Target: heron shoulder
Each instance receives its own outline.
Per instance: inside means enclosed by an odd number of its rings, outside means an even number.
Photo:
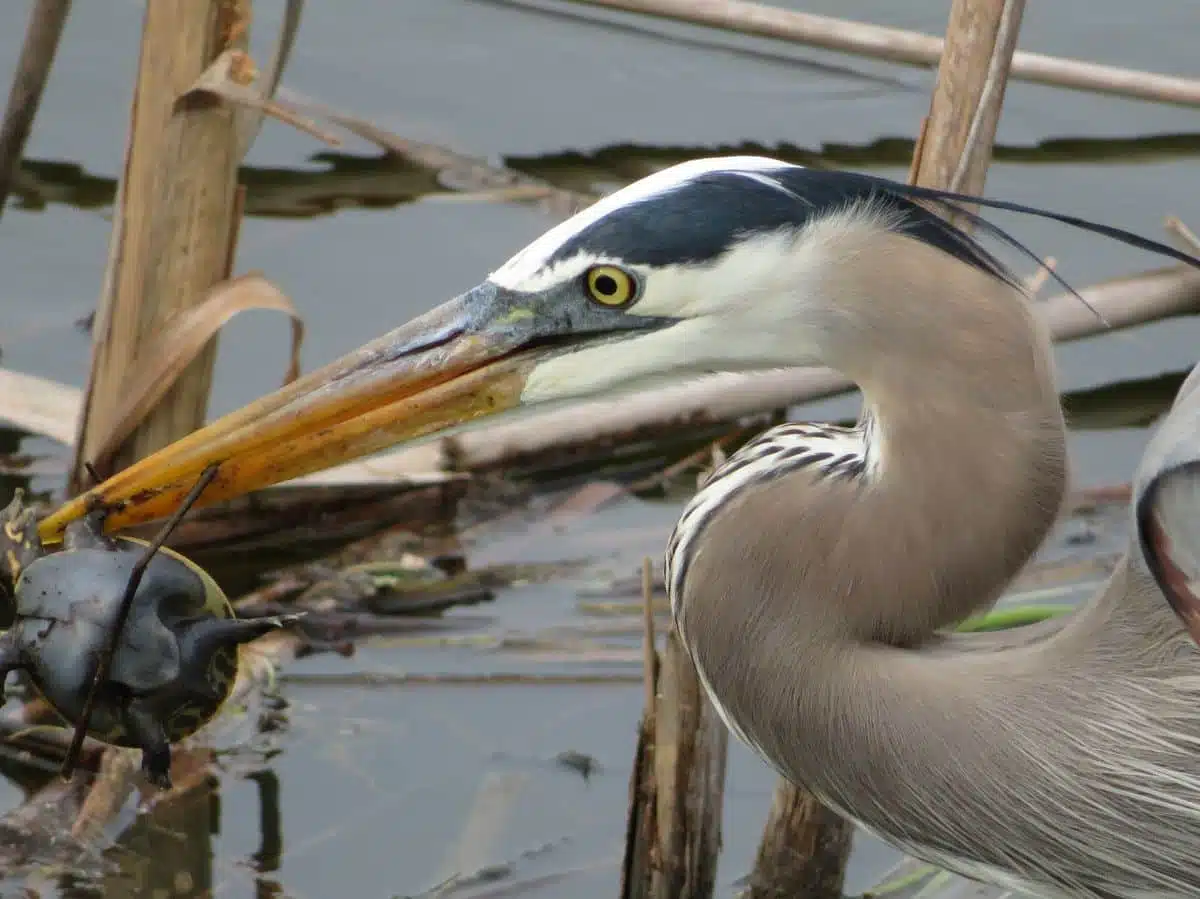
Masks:
[[[776,426],[748,442],[713,472],[686,506],[669,540],[665,560],[665,581],[673,615],[678,621],[686,577],[706,526],[720,513],[732,507],[738,498],[750,490],[799,471],[806,471],[818,479],[851,481],[872,476],[878,464],[877,454],[872,452],[873,418],[866,416],[858,426],[850,428],[814,423],[790,423]]]

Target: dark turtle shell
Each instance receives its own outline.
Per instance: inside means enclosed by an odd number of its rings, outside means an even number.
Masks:
[[[223,592],[210,575],[178,553],[164,547],[151,560],[136,593],[110,673],[110,681],[132,694],[143,696],[153,706],[171,743],[193,734],[216,714],[232,687],[238,671],[238,651],[235,645],[219,646],[203,665],[203,671],[189,672],[202,661],[188,656],[197,643],[188,639],[187,622],[205,618],[234,618],[233,610]],[[117,538],[108,548],[89,546],[48,555],[29,565],[18,581],[14,636],[28,659],[31,678],[45,698],[68,723],[79,719],[87,693],[89,676],[106,641],[133,567],[147,544],[133,538]],[[102,694],[93,712],[88,732],[99,739],[119,745],[136,746],[122,722],[119,697],[107,702]]]

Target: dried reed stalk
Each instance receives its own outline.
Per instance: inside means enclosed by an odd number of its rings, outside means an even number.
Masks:
[[[216,346],[213,339],[115,453],[106,459],[95,458],[125,391],[125,374],[131,360],[148,351],[156,334],[173,315],[200,304],[209,290],[229,272],[237,224],[238,114],[230,105],[190,88],[223,51],[246,45],[250,0],[155,0],[146,4],[138,76],[131,111],[130,132],[114,217],[109,266],[95,321],[92,365],[74,464],[74,488],[87,482],[83,462],[92,462],[104,477],[204,424]]]
[[[15,72],[3,122],[0,126],[0,216],[13,185],[56,53],[71,5],[71,0],[38,0],[31,12],[25,39]]]
[[[713,895],[720,844],[728,733],[705,694],[695,670],[674,629],[667,633],[661,657],[655,650],[653,607],[653,581],[650,558],[645,558],[642,572],[645,706],[639,727],[635,760],[631,776],[625,850],[620,889],[621,899],[707,899]]]
[[[938,66],[945,44],[942,38],[917,32],[795,11],[741,0],[569,0],[576,3],[626,11],[742,33],[778,39],[869,58],[922,67]],[[1011,75],[1013,79],[1069,89],[1184,106],[1200,106],[1200,80],[1183,78],[1021,51],[1013,54]]]

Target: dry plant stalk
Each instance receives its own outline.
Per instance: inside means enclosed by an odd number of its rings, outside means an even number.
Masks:
[[[1057,267],[1057,259],[1051,255],[1044,258],[1041,264],[1025,281],[1025,288],[1031,297],[1036,297],[1041,291]]]
[[[83,461],[93,461],[104,477],[204,424],[216,346],[213,339],[110,459],[98,462],[94,457],[126,389],[125,374],[129,361],[149,351],[155,336],[172,316],[199,304],[231,268],[230,240],[236,226],[236,178],[240,160],[236,110],[207,94],[191,88],[222,51],[245,46],[250,0],[155,0],[146,4],[139,70],[131,112],[130,133],[114,218],[109,268],[96,316],[93,363],[80,427],[74,471],[75,487],[84,482]]]
[[[1200,239],[1190,227],[1179,218],[1175,216],[1168,216],[1164,224],[1169,234],[1175,238],[1185,252],[1200,255]]]
[[[178,311],[167,323],[153,343],[127,367],[123,380],[124,389],[112,415],[110,426],[102,441],[94,446],[93,458],[101,461],[112,457],[150,411],[161,401],[188,363],[195,359],[230,320],[242,312],[250,310],[268,310],[282,312],[291,319],[292,337],[288,366],[283,380],[284,386],[299,376],[300,354],[305,327],[291,300],[261,274],[253,273],[220,282],[205,294],[197,305]]]
[[[743,0],[570,0],[575,3],[648,15],[741,33],[772,38],[870,58],[922,67],[937,66],[943,54],[944,40],[933,35],[797,11]],[[1185,106],[1200,106],[1200,80],[1177,77],[1021,51],[1013,54],[1012,77],[1019,80],[1070,89]]]
[[[232,103],[259,112],[255,126],[246,128],[240,139],[239,159],[246,152],[263,116],[269,116],[292,126],[333,147],[341,147],[342,141],[310,118],[277,100],[254,84],[258,75],[248,54],[244,50],[232,49],[223,52],[195,83],[192,90],[206,92]]]
[[[951,9],[943,54],[913,180],[915,184],[963,193],[982,194],[1024,7],[1024,0],[956,0]],[[950,216],[959,227],[969,226],[961,216]]]
[[[849,854],[853,829],[849,823],[801,789],[781,784],[775,794],[762,841],[759,847],[749,888],[743,895],[744,899],[788,899],[798,896],[820,899],[842,896],[845,864]]]
[[[643,679],[645,688],[644,707],[649,725],[653,729],[658,683],[658,659],[656,650],[653,601],[654,581],[652,562],[649,556],[643,559],[641,584],[644,639],[643,644]]]
[[[657,865],[653,879],[653,899],[708,899],[713,896],[720,849],[728,732],[702,687],[696,671],[674,628],[667,633],[659,665],[658,690],[654,724],[654,778],[657,790],[655,817],[657,833]]]
[[[644,673],[646,704],[640,724],[634,767],[631,776],[625,852],[620,893],[622,899],[706,899],[713,895],[720,846],[728,731],[706,696],[694,667],[673,627],[667,634],[661,657],[655,652],[652,601],[653,576],[649,557],[643,563],[642,584],[645,638]]]
[[[1025,0],[954,0],[949,17],[945,46],[928,116],[923,120],[914,152],[911,181],[926,186],[979,194],[983,189]],[[853,829],[851,823],[822,805],[817,798],[799,786],[782,779],[777,787],[772,808],[757,855],[746,899],[779,899],[795,896],[823,899],[840,898]]]
[[[655,644],[652,562],[647,556],[643,561],[642,576],[643,642],[644,647],[642,680],[645,691],[643,714],[639,722],[634,761],[630,777],[626,834],[619,892],[620,899],[650,899],[653,873],[657,866],[655,813],[657,801],[657,793],[654,777],[654,726],[657,690],[658,660]]]
[[[908,183],[916,183],[917,176],[923,155],[925,143],[929,125],[929,116],[927,115],[922,117],[916,140],[915,140],[907,178]]]
[[[0,214],[1,216],[22,159],[24,148],[31,130],[71,6],[71,0],[38,0],[31,12],[28,28],[14,75],[4,119],[0,127]]]
[[[188,346],[194,359],[103,466],[106,475],[203,425],[216,342],[204,339],[207,318],[222,321],[253,302],[287,312],[294,320],[294,337],[300,337],[295,314],[285,297],[247,279],[209,293],[232,272],[244,196],[237,186],[238,166],[263,113],[227,104],[195,84],[225,51],[246,47],[251,0],[148,0],[124,166],[118,189],[108,265],[94,327],[92,368],[79,425],[73,477],[80,481],[97,445],[103,444],[128,396],[127,370],[161,372],[165,380],[181,364],[161,342],[164,326],[176,325],[170,337]],[[74,837],[85,840],[101,830],[139,782],[122,758],[128,754],[116,748],[105,751],[101,776],[93,782],[73,827]],[[271,80],[276,83],[298,18],[299,2],[290,2]],[[261,664],[243,668],[225,708],[236,708],[240,698],[260,684]],[[195,750],[175,755],[185,766],[192,757],[202,778],[212,753],[194,740]],[[189,790],[189,781],[155,800],[170,802]],[[294,651],[294,642],[271,642],[284,658]],[[253,67],[245,57],[235,76],[253,77]],[[253,650],[244,646],[243,659],[254,658]]]

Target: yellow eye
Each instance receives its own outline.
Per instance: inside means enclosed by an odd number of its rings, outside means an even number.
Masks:
[[[585,284],[589,297],[597,303],[607,307],[619,307],[627,305],[635,299],[637,284],[632,275],[617,267],[609,265],[601,265],[590,268],[585,274]]]

